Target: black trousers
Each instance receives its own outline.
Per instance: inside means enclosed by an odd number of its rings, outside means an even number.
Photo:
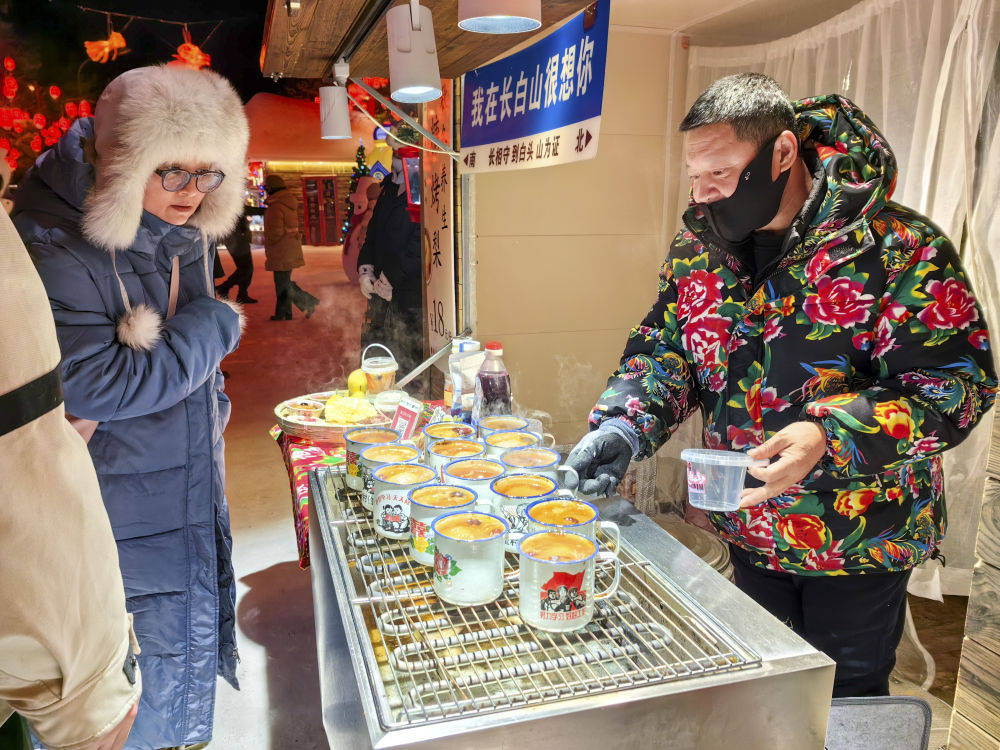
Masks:
[[[218,286],[220,293],[226,294],[233,286],[237,287],[238,296],[244,297],[247,296],[249,286],[251,282],[254,268],[252,255],[232,255],[236,267],[233,273]]]
[[[768,570],[753,565],[742,550],[730,545],[735,582],[738,587],[818,650],[822,651],[836,662],[833,698],[889,695],[889,675],[895,664],[895,652],[905,624],[906,588],[911,572],[828,576],[803,576]]]
[[[291,271],[273,271],[276,294],[276,304],[275,315],[291,315],[293,304],[304,312],[311,312],[318,302],[318,298],[301,289],[291,278]]]

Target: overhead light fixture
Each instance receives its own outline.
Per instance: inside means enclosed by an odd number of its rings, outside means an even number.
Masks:
[[[458,26],[463,30],[480,33],[497,34],[522,33],[536,30],[541,27],[541,0],[458,0]]]
[[[349,68],[348,63],[335,63],[334,70],[335,84],[319,87],[320,103],[321,138],[325,140],[353,138],[346,85],[346,81],[349,74]]]
[[[440,97],[442,93],[431,11],[416,0],[410,0],[409,4],[395,6],[386,13],[391,97],[397,101],[407,103],[422,103],[432,101]]]

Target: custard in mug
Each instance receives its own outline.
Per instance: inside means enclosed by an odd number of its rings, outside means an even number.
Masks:
[[[436,475],[434,471],[428,467],[420,465],[389,465],[376,470],[375,477],[383,482],[400,485],[419,484],[432,480]]]
[[[412,501],[425,506],[439,508],[448,508],[463,505],[475,499],[474,494],[468,490],[458,487],[446,487],[438,485],[414,490],[411,495]]]
[[[525,448],[510,453],[504,454],[503,458],[504,462],[511,466],[528,469],[546,467],[548,467],[558,462],[559,458],[559,454],[550,449],[544,448]]]
[[[503,472],[502,468],[490,461],[478,459],[471,459],[450,465],[447,471],[451,476],[462,479],[473,480],[491,479],[500,476]]]
[[[570,500],[557,499],[538,503],[530,510],[529,517],[541,524],[573,526],[583,524],[593,520],[596,514],[591,507],[583,503]]]
[[[410,461],[419,456],[419,451],[415,448],[410,446],[406,446],[387,444],[368,449],[364,454],[364,458],[369,461],[381,463],[400,463]]]
[[[557,486],[555,482],[545,476],[531,475],[518,475],[497,480],[493,486],[494,491],[506,497],[519,498],[527,498],[540,496],[555,490]]]
[[[485,429],[497,431],[506,430],[515,430],[523,428],[527,423],[523,418],[510,416],[492,416],[484,418],[479,421],[479,425]]]
[[[550,562],[579,562],[587,559],[596,552],[596,546],[594,542],[579,535],[554,532],[546,532],[529,536],[521,545],[521,552],[526,555],[538,560]]]
[[[425,431],[428,437],[439,439],[451,439],[469,437],[473,435],[476,430],[470,425],[456,422],[451,424],[447,423],[442,423],[428,426]]]
[[[460,540],[467,541],[474,541],[490,539],[502,534],[505,530],[503,523],[494,517],[479,513],[458,513],[438,522],[435,526],[436,533]]]
[[[440,456],[455,458],[459,458],[478,454],[483,450],[482,446],[478,443],[466,440],[456,439],[451,439],[447,440],[442,440],[434,444],[431,448],[432,452]]]
[[[489,435],[485,439],[488,445],[499,448],[518,448],[531,446],[537,443],[537,437],[528,432],[497,432]]]
[[[398,435],[393,431],[378,429],[370,429],[366,430],[352,431],[350,437],[352,441],[363,444],[373,444],[390,443],[398,440]]]

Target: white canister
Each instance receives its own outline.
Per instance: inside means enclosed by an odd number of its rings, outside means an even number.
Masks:
[[[433,521],[440,516],[462,510],[474,510],[477,496],[474,491],[461,487],[439,484],[427,484],[410,491],[410,552],[415,561],[431,567],[434,563],[435,542],[432,526]]]
[[[529,420],[523,417],[511,415],[494,415],[483,417],[477,424],[480,439],[484,439],[488,435],[496,431],[526,430],[529,424]]]
[[[530,626],[544,631],[557,632],[575,631],[584,627],[593,619],[596,601],[613,595],[620,584],[620,563],[616,551],[599,551],[595,542],[579,534],[543,531],[524,537],[521,541],[519,551],[519,611],[522,621]],[[595,567],[598,560],[614,562],[614,577],[606,591],[595,592]]]
[[[528,447],[509,449],[502,453],[500,459],[509,473],[532,473],[548,477],[556,481],[560,486],[575,490],[579,483],[579,475],[570,465],[560,464],[560,454],[552,449],[539,446]]]
[[[361,496],[361,505],[371,513],[374,506],[373,486],[374,482],[373,471],[379,467],[393,463],[414,463],[420,461],[421,453],[415,446],[399,443],[389,443],[369,446],[361,451],[358,461],[358,466],[362,481]]]
[[[489,433],[483,440],[485,444],[487,457],[500,459],[501,455],[511,449],[537,446],[541,444],[541,439],[537,434],[521,430],[506,430]]]
[[[526,507],[535,501],[557,497],[574,498],[573,492],[566,490],[560,490],[554,480],[539,475],[522,473],[506,475],[491,482],[490,487],[494,504],[494,512],[505,520],[510,525],[506,543],[508,551],[516,552],[521,538],[528,532],[528,522],[525,512]]]
[[[504,583],[503,569],[505,552],[504,541],[508,525],[498,516],[484,513],[458,512],[439,516],[432,525],[436,545],[432,586],[438,597],[444,602],[464,606],[482,605],[496,600],[502,592]]]
[[[466,488],[476,492],[480,503],[488,504],[492,510],[494,499],[490,486],[495,479],[505,475],[505,470],[503,464],[497,460],[482,458],[473,458],[469,459],[459,459],[446,464],[442,472],[445,483]]]
[[[375,499],[373,513],[376,534],[390,539],[405,540],[410,538],[410,517],[409,494],[411,490],[435,480],[435,472],[427,466],[417,463],[408,464],[388,464],[375,470],[373,491]]]
[[[399,441],[400,437],[398,431],[387,428],[358,427],[345,432],[345,455],[346,471],[345,480],[348,487],[357,490],[362,490],[362,480],[358,463],[361,451],[372,445],[395,442]]]
[[[613,537],[615,550],[621,545],[620,528],[613,522],[599,520],[599,509],[592,504],[578,499],[571,500],[559,498],[534,501],[525,508],[530,532],[547,531],[579,534],[596,542],[598,529]]]
[[[443,467],[452,461],[462,458],[472,458],[485,457],[486,449],[480,441],[468,438],[442,439],[427,448],[427,464],[437,472],[439,481],[443,481]]]

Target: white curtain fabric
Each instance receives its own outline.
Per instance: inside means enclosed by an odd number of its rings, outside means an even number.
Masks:
[[[1000,187],[1000,144],[997,47],[1000,42],[1000,13],[997,0],[863,0],[851,9],[794,36],[764,44],[734,47],[691,46],[685,99],[688,106],[713,81],[731,72],[760,71],[776,79],[793,99],[837,92],[856,102],[881,129],[897,156],[899,176],[894,199],[931,217],[959,247],[989,321],[996,347],[1000,345],[1000,213],[996,209]],[[968,595],[992,418],[991,413],[959,449],[946,454],[946,480],[950,525],[943,551],[948,560],[945,570],[933,561],[915,575],[910,591],[938,599],[942,593]],[[678,165],[677,179],[684,181],[683,165]]]

